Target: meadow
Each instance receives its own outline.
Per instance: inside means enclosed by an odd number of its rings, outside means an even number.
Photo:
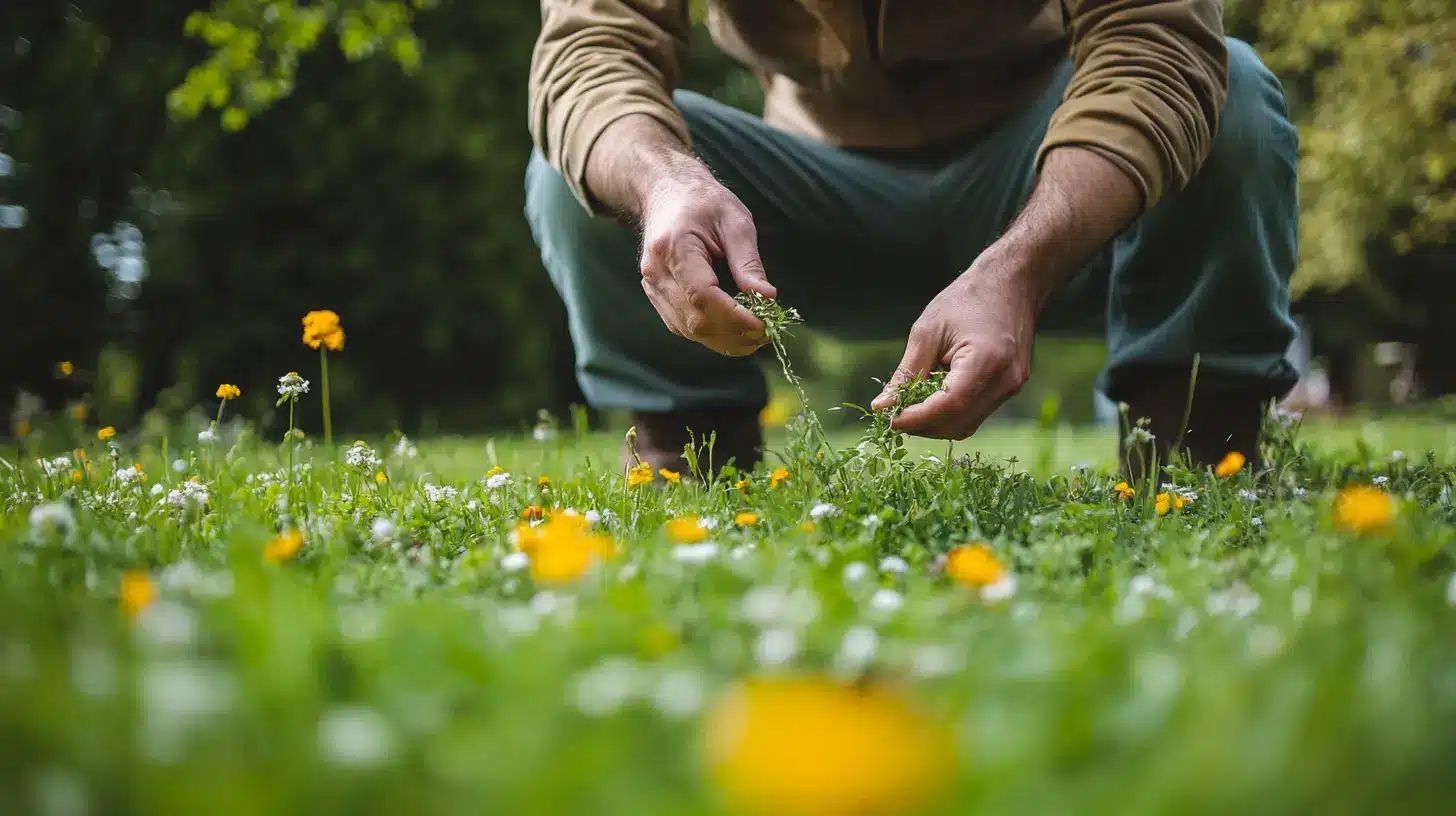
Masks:
[[[1233,456],[1214,471],[1174,467],[1153,482],[1126,482],[1113,471],[1112,436],[1100,430],[994,426],[956,446],[839,432],[817,443],[803,416],[773,437],[769,461],[752,472],[657,473],[617,467],[622,437],[545,424],[532,436],[414,440],[398,436],[329,446],[294,434],[265,441],[240,417],[186,431],[189,443],[65,422],[0,459],[0,813],[42,814],[475,813],[527,814],[928,813],[1446,813],[1456,789],[1456,583],[1453,431],[1434,421],[1307,423],[1274,418],[1259,472]],[[317,394],[295,389],[283,410],[318,410]]]

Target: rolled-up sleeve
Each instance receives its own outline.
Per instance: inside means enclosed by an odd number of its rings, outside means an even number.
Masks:
[[[658,119],[688,145],[690,138],[686,124],[671,100],[688,47],[689,17],[685,0],[542,0],[542,29],[534,48],[529,81],[529,128],[535,144],[549,163],[562,174],[580,202],[594,214],[601,210],[586,188],[585,173],[588,155],[602,132],[613,122],[629,114],[644,113]]]
[[[1064,0],[1069,22],[1074,73],[1059,109],[1054,113],[1038,156],[1038,168],[1049,150],[1073,144],[1095,150],[1122,168],[1142,191],[1145,209],[1154,206],[1164,195],[1186,186],[1208,157],[1228,90],[1228,53],[1223,34],[1221,0]]]

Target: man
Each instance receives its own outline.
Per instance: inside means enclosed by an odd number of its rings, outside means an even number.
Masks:
[[[1287,281],[1295,261],[1297,133],[1288,121],[1281,87],[1246,44],[1224,38],[1219,0],[711,0],[708,25],[721,49],[753,68],[766,90],[763,120],[675,88],[691,28],[686,0],[543,0],[543,28],[533,57],[529,117],[537,148],[527,172],[527,211],[543,260],[566,305],[583,393],[596,405],[634,411],[640,453],[655,466],[678,467],[688,430],[717,433],[716,461],[757,462],[763,442],[757,416],[767,394],[761,370],[745,357],[764,345],[763,325],[730,297],[734,289],[782,297],[817,327],[852,338],[910,333],[891,387],[917,372],[948,368],[946,389],[898,416],[896,428],[925,437],[965,439],[1027,379],[1035,330],[1103,328],[1109,351],[1099,388],[1149,423],[1164,459],[1177,438],[1195,462],[1208,463],[1235,449],[1255,460],[1263,405],[1291,388],[1296,376],[1284,353],[1293,336]],[[873,407],[892,404],[888,387]]]

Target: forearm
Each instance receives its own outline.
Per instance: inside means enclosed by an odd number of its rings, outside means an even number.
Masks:
[[[586,182],[592,196],[613,212],[634,221],[638,220],[655,187],[666,179],[691,180],[712,178],[710,171],[691,152],[672,130],[651,115],[633,114],[617,120],[604,130],[589,154],[586,167]]]
[[[979,258],[976,266],[1004,270],[1012,275],[1027,276],[1038,312],[1055,292],[1137,216],[1143,201],[1137,185],[1116,165],[1093,150],[1065,145],[1048,153],[1028,203],[1002,237]]]

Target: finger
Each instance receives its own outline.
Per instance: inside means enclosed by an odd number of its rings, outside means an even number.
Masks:
[[[644,292],[670,332],[680,337],[684,335],[676,324],[679,317],[671,304],[652,283],[651,281],[644,277],[641,281]]]
[[[977,354],[974,349],[964,348],[952,357],[944,388],[920,404],[906,408],[891,425],[894,429],[917,436],[942,439],[962,439],[971,435],[1007,397],[1012,389],[1006,388],[1005,375],[1007,367],[1004,362],[987,354]]]
[[[917,327],[912,328],[907,341],[906,349],[890,380],[879,395],[871,403],[872,410],[878,411],[887,410],[895,404],[896,399],[895,390],[918,374],[928,374],[939,361],[940,351],[930,333]]]
[[[722,245],[725,258],[732,276],[740,291],[757,293],[768,298],[776,298],[777,290],[769,281],[759,252],[757,230],[751,218],[746,217],[723,228]]]
[[[680,327],[687,337],[703,342],[729,347],[754,346],[748,336],[757,333],[761,336],[765,328],[760,320],[721,289],[706,248],[698,241],[684,242],[667,264],[668,277],[653,282],[673,305],[681,318]]]

